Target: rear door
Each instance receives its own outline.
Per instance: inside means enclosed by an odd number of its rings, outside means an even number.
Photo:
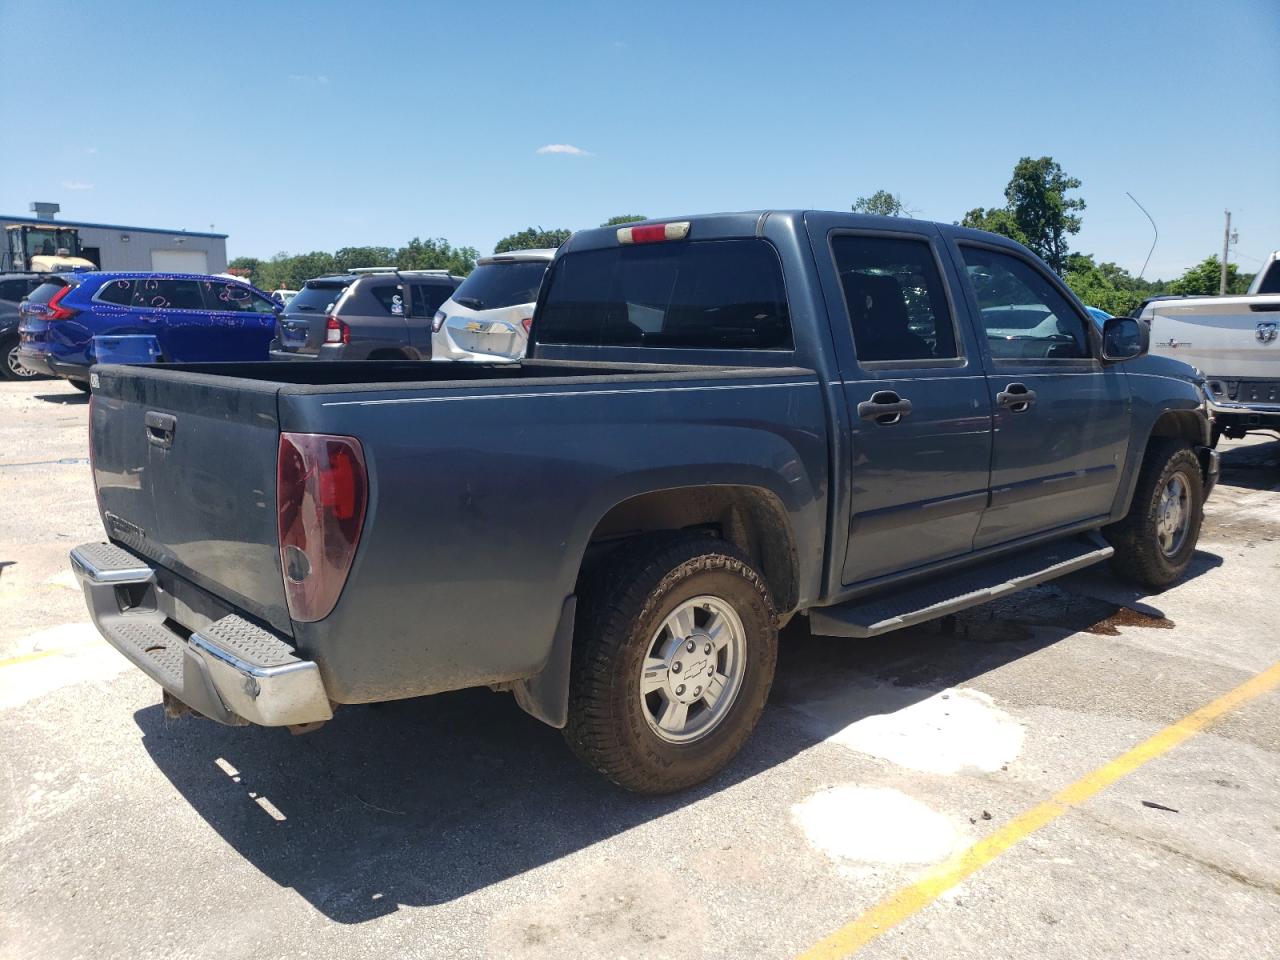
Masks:
[[[987,501],[993,418],[976,342],[970,324],[961,323],[957,312],[956,275],[934,226],[905,220],[891,229],[871,230],[858,227],[866,220],[835,214],[811,214],[806,218],[834,334],[850,428],[850,462],[839,466],[851,484],[848,541],[841,580],[848,585],[969,553]]]
[[[965,240],[957,246],[965,276],[965,293],[985,341],[988,400],[995,415],[990,504],[982,519],[974,545],[980,549],[1110,514],[1130,438],[1129,388],[1121,364],[1104,365],[1097,357],[1097,327],[1038,263],[1012,249]]]
[[[231,361],[256,361],[268,359],[269,344],[274,334],[277,308],[273,302],[259,295],[247,286],[236,282],[211,279],[200,282],[201,292],[213,328],[210,332],[214,342],[209,346],[218,355],[209,359]]]
[[[161,355],[166,362],[196,362],[218,360],[218,331],[206,310],[198,281],[194,279],[155,277],[143,277],[135,284],[133,302],[145,328],[154,329]]]
[[[278,444],[277,385],[149,367],[96,369],[90,429],[93,466],[104,523],[110,537],[283,630],[290,631],[278,551],[274,480]]]

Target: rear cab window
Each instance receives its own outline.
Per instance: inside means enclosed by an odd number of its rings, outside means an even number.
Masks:
[[[495,309],[534,303],[537,299],[540,287],[548,265],[547,261],[516,260],[508,262],[496,262],[478,265],[452,294],[454,302],[477,311]]]
[[[537,339],[541,343],[598,346],[630,346],[720,350],[750,349],[785,350],[794,346],[780,259],[771,245],[763,239],[750,238],[628,245],[567,253],[556,261],[537,320]]]

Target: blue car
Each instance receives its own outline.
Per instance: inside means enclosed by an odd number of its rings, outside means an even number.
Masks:
[[[1111,319],[1112,315],[1102,309],[1095,307],[1086,305],[1085,308],[1091,317],[1100,327],[1104,324],[1106,320]]]
[[[264,293],[244,283],[224,277],[180,274],[101,272],[52,273],[20,306],[18,361],[28,369],[66,378],[81,390],[88,390],[89,367],[95,363],[209,362],[266,360],[279,306]]]

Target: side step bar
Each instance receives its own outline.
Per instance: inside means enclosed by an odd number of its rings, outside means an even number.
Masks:
[[[1096,538],[1070,539],[1037,547],[972,568],[867,599],[860,599],[836,606],[811,610],[809,615],[811,631],[820,636],[868,638],[942,617],[1040,584],[1110,558],[1115,549]]]

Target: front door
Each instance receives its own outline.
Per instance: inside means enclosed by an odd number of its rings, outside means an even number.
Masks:
[[[223,361],[258,361],[267,359],[270,341],[274,335],[278,307],[274,302],[256,293],[246,285],[232,281],[212,279],[200,281],[204,302],[214,329],[206,332],[211,341],[209,359]]]
[[[856,217],[814,214],[809,224],[812,238],[825,238],[825,247],[814,251],[835,336],[850,432],[844,471],[849,485],[848,538],[841,579],[846,586],[969,553],[988,497],[992,417],[976,341],[969,324],[958,323],[953,290],[959,276],[940,249],[940,236],[933,225],[905,222],[900,229],[873,231],[858,228]]]
[[[982,519],[974,547],[993,546],[1107,515],[1111,511],[1129,441],[1129,405],[1126,375],[1119,365],[1104,365],[1098,358],[1096,328],[1038,263],[1008,249],[961,241],[958,248],[966,278],[966,292],[986,340],[987,386],[995,417],[990,504]]]

